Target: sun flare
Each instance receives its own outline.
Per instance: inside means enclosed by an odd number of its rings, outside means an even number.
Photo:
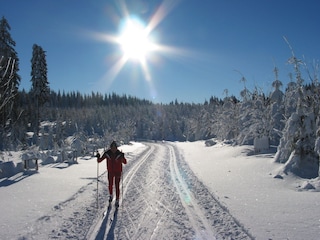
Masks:
[[[108,70],[104,75],[99,82],[99,87],[108,88],[119,75],[121,71],[125,69],[126,63],[130,66],[126,70],[133,70],[130,78],[135,80],[138,75],[136,70],[137,62],[141,69],[145,82],[150,90],[150,94],[154,100],[155,96],[156,98],[157,92],[154,86],[154,79],[153,68],[162,62],[163,57],[177,57],[184,55],[184,51],[176,47],[160,44],[159,32],[155,31],[157,27],[179,2],[179,0],[165,1],[162,2],[151,17],[148,22],[144,22],[141,18],[131,14],[124,0],[119,0],[119,7],[116,12],[121,15],[113,14],[118,24],[118,32],[115,34],[110,34],[95,32],[93,37],[101,41],[117,45],[112,54],[108,56],[112,63],[108,68]]]
[[[148,53],[152,51],[152,43],[149,37],[149,35],[142,23],[141,23],[134,19],[127,19],[124,24],[124,26],[121,33],[119,37],[119,43],[123,52],[124,56],[128,59],[144,61]]]

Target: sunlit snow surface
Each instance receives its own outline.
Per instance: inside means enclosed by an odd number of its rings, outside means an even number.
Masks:
[[[119,235],[122,239],[137,238],[169,239],[175,236],[196,237],[200,239],[214,236],[218,239],[227,233],[225,229],[234,235],[238,230],[247,240],[252,236],[257,239],[317,239],[320,235],[320,217],[319,212],[320,198],[318,178],[310,181],[285,175],[283,179],[274,178],[282,165],[273,162],[274,153],[252,155],[253,146],[232,146],[220,143],[207,148],[203,141],[190,143],[135,143],[120,147],[128,159],[128,164],[124,167],[123,190],[123,199],[116,220],[105,229],[107,235],[111,234],[116,240]],[[94,234],[95,229],[102,229],[97,224],[104,206],[107,194],[104,162],[98,166],[94,157],[78,157],[78,164],[57,163],[40,166],[39,172],[29,171],[24,174],[17,174],[13,177],[0,179],[0,204],[1,208],[0,223],[0,239],[21,239],[76,238],[83,239]],[[19,162],[19,153],[12,153],[11,156],[3,156],[4,161],[12,160]],[[100,209],[97,211],[97,180],[97,169],[100,176],[98,187]],[[233,219],[237,226],[216,228],[223,221],[234,224]],[[308,184],[312,185],[316,189],[309,189]],[[222,216],[214,211],[225,212]],[[124,226],[130,230],[124,232]],[[191,174],[188,167],[196,174]],[[218,219],[210,219],[216,215]],[[202,211],[207,208],[207,213]]]

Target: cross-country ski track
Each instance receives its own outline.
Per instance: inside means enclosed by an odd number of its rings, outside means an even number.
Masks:
[[[101,239],[120,239],[124,240],[147,239],[246,239],[254,239],[245,227],[230,214],[228,210],[219,200],[196,176],[190,169],[176,143],[142,143],[146,146],[137,152],[131,152],[125,155],[129,163],[124,166],[123,177],[121,181],[121,199],[119,209],[116,211],[113,201],[109,210],[108,205],[107,175],[104,161],[99,166],[101,170],[98,180],[92,177],[83,176],[78,180],[88,182],[69,198],[55,205],[44,213],[21,234],[19,239],[86,239],[90,240]],[[47,171],[52,173],[52,169],[57,167],[63,171],[60,164],[42,168],[41,174]],[[97,161],[91,157],[86,157],[82,163],[84,165],[89,161]]]
[[[102,213],[107,210],[107,193],[105,190],[104,206],[98,214],[98,218],[88,231],[86,239],[253,239],[250,235],[240,223],[232,217],[226,208],[220,204],[217,200],[199,180],[195,176],[184,161],[178,150],[174,144],[166,143],[160,143],[156,144],[147,144],[149,148],[140,155],[131,160],[125,168],[122,183],[122,202],[117,212],[113,204],[107,212],[104,218]],[[106,176],[100,176],[102,179]]]

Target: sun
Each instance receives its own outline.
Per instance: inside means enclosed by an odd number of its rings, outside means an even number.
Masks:
[[[147,22],[144,22],[140,17],[131,14],[124,0],[119,0],[119,5],[115,11],[109,16],[113,16],[112,20],[116,22],[118,26],[118,31],[114,34],[97,32],[93,32],[93,37],[97,40],[113,44],[117,46],[113,49],[112,54],[107,56],[108,64],[108,69],[101,79],[98,83],[100,89],[102,87],[106,89],[116,80],[122,70],[132,70],[136,73],[136,67],[139,66],[143,75],[143,79],[150,89],[150,94],[154,100],[157,94],[154,84],[155,83],[153,70],[163,63],[163,57],[176,57],[185,59],[186,56],[185,49],[161,44],[161,34],[156,30],[158,26],[180,1],[177,0],[164,1],[160,4]],[[136,74],[132,75],[131,79],[136,80]],[[129,67],[125,69],[125,65],[129,64]]]
[[[137,19],[133,18],[129,18],[125,20],[118,39],[118,43],[120,46],[124,56],[126,58],[129,60],[135,60],[144,61],[149,53],[153,50],[153,45],[146,27]]]

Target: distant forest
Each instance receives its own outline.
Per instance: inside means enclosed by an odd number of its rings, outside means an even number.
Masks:
[[[10,34],[10,26],[3,16],[0,22],[0,150],[19,150],[37,146],[42,150],[64,148],[66,139],[71,136],[75,139],[80,139],[84,145],[95,144],[100,147],[114,139],[119,141],[128,142],[132,140],[177,141],[194,141],[215,138],[228,141],[234,144],[253,144],[256,139],[267,138],[269,144],[277,147],[275,161],[286,164],[285,168],[308,177],[318,176],[320,147],[320,88],[318,80],[319,67],[317,63],[310,67],[295,56],[293,50],[288,62],[293,68],[293,72],[290,76],[290,81],[282,92],[283,83],[278,79],[278,68],[274,68],[275,78],[272,84],[273,90],[270,94],[266,95],[257,88],[250,90],[245,87],[240,93],[241,99],[227,95],[222,99],[213,97],[201,104],[182,103],[176,100],[168,104],[155,104],[146,100],[124,95],[120,96],[115,93],[106,94],[96,93],[85,95],[78,92],[58,93],[51,90],[47,76],[46,52],[39,45],[34,44],[32,49],[31,70],[31,80],[32,86],[29,92],[19,90],[20,83],[18,54],[15,50],[15,43]],[[240,80],[246,82],[245,76]],[[307,73],[305,78],[301,72]],[[306,78],[309,83],[305,83]]]

